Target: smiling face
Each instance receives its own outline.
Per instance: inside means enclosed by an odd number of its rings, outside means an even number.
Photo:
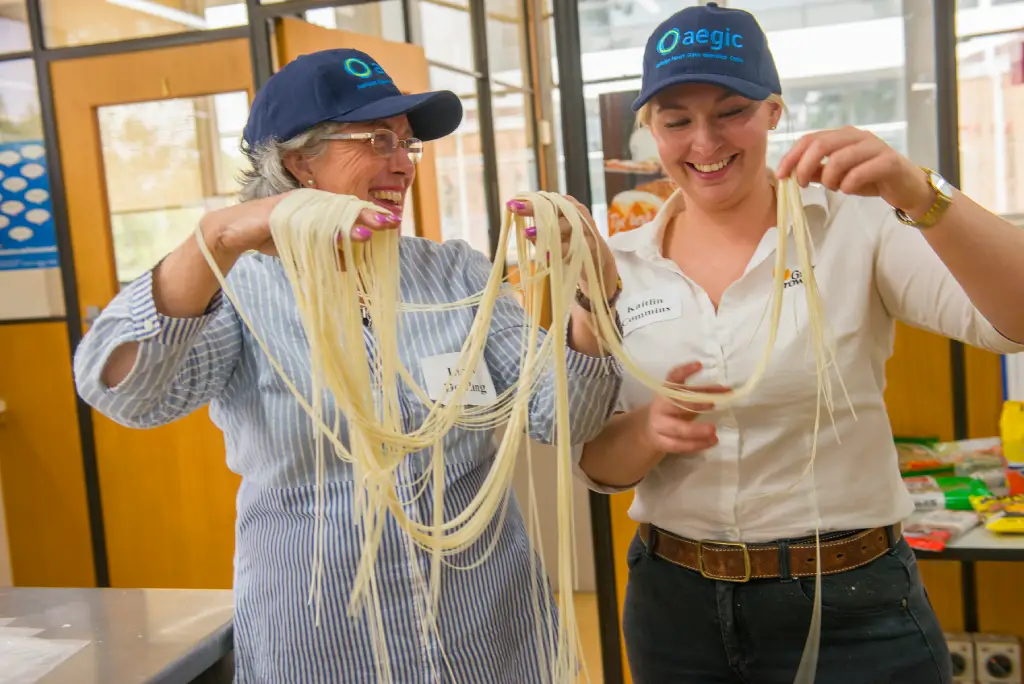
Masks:
[[[315,157],[302,157],[293,152],[285,161],[288,169],[303,187],[311,187],[334,193],[351,195],[373,202],[401,219],[405,203],[406,195],[415,178],[415,167],[406,150],[399,146],[391,156],[379,155],[368,140],[328,140],[322,152]],[[402,140],[412,137],[412,130],[405,115],[379,121],[347,124],[338,132],[349,134],[368,133],[381,129],[390,129]],[[307,180],[313,180],[314,184],[310,186]]]
[[[692,202],[712,211],[726,209],[741,201],[765,176],[768,131],[776,125],[781,114],[781,107],[776,103],[750,100],[733,92],[709,84],[684,84],[664,90],[653,101],[650,128],[658,147],[659,156],[667,173]]]

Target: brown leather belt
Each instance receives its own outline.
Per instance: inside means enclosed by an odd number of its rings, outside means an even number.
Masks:
[[[639,525],[639,533],[649,553],[672,563],[699,573],[709,579],[737,582],[746,582],[752,579],[791,578],[814,576],[816,571],[814,539],[753,544],[713,541],[695,541],[678,537],[645,522]],[[900,524],[851,533],[822,535],[820,543],[822,553],[821,570],[823,575],[835,574],[866,565],[891,550],[903,532]]]

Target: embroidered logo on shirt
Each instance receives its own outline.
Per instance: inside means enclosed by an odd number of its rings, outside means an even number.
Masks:
[[[800,269],[791,269],[787,268],[784,272],[783,277],[783,285],[784,289],[804,284],[803,274]],[[775,275],[775,271],[773,267],[772,278],[774,279]]]

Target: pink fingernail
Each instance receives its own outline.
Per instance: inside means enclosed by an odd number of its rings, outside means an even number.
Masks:
[[[536,237],[537,233],[537,228],[532,226],[525,229],[525,234],[528,238],[532,238]]]
[[[521,210],[525,209],[526,205],[522,202],[517,200],[510,200],[507,204],[508,207],[514,210]]]
[[[397,218],[393,215],[378,213],[376,216],[377,220],[383,223],[392,223],[397,222]]]
[[[364,240],[370,238],[372,234],[368,228],[361,226],[356,226],[352,231],[353,237]]]

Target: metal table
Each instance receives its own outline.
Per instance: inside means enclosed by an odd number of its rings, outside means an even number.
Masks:
[[[961,585],[964,620],[964,632],[978,632],[978,616],[976,590],[975,561],[1024,561],[1024,535],[1014,534],[997,534],[988,530],[983,526],[977,526],[945,547],[942,552],[926,551],[917,551],[916,555],[921,560],[952,560],[959,561],[961,565]]]
[[[201,590],[38,588],[0,588],[0,681],[15,684],[174,684],[192,682],[231,682],[233,596],[231,591]]]

